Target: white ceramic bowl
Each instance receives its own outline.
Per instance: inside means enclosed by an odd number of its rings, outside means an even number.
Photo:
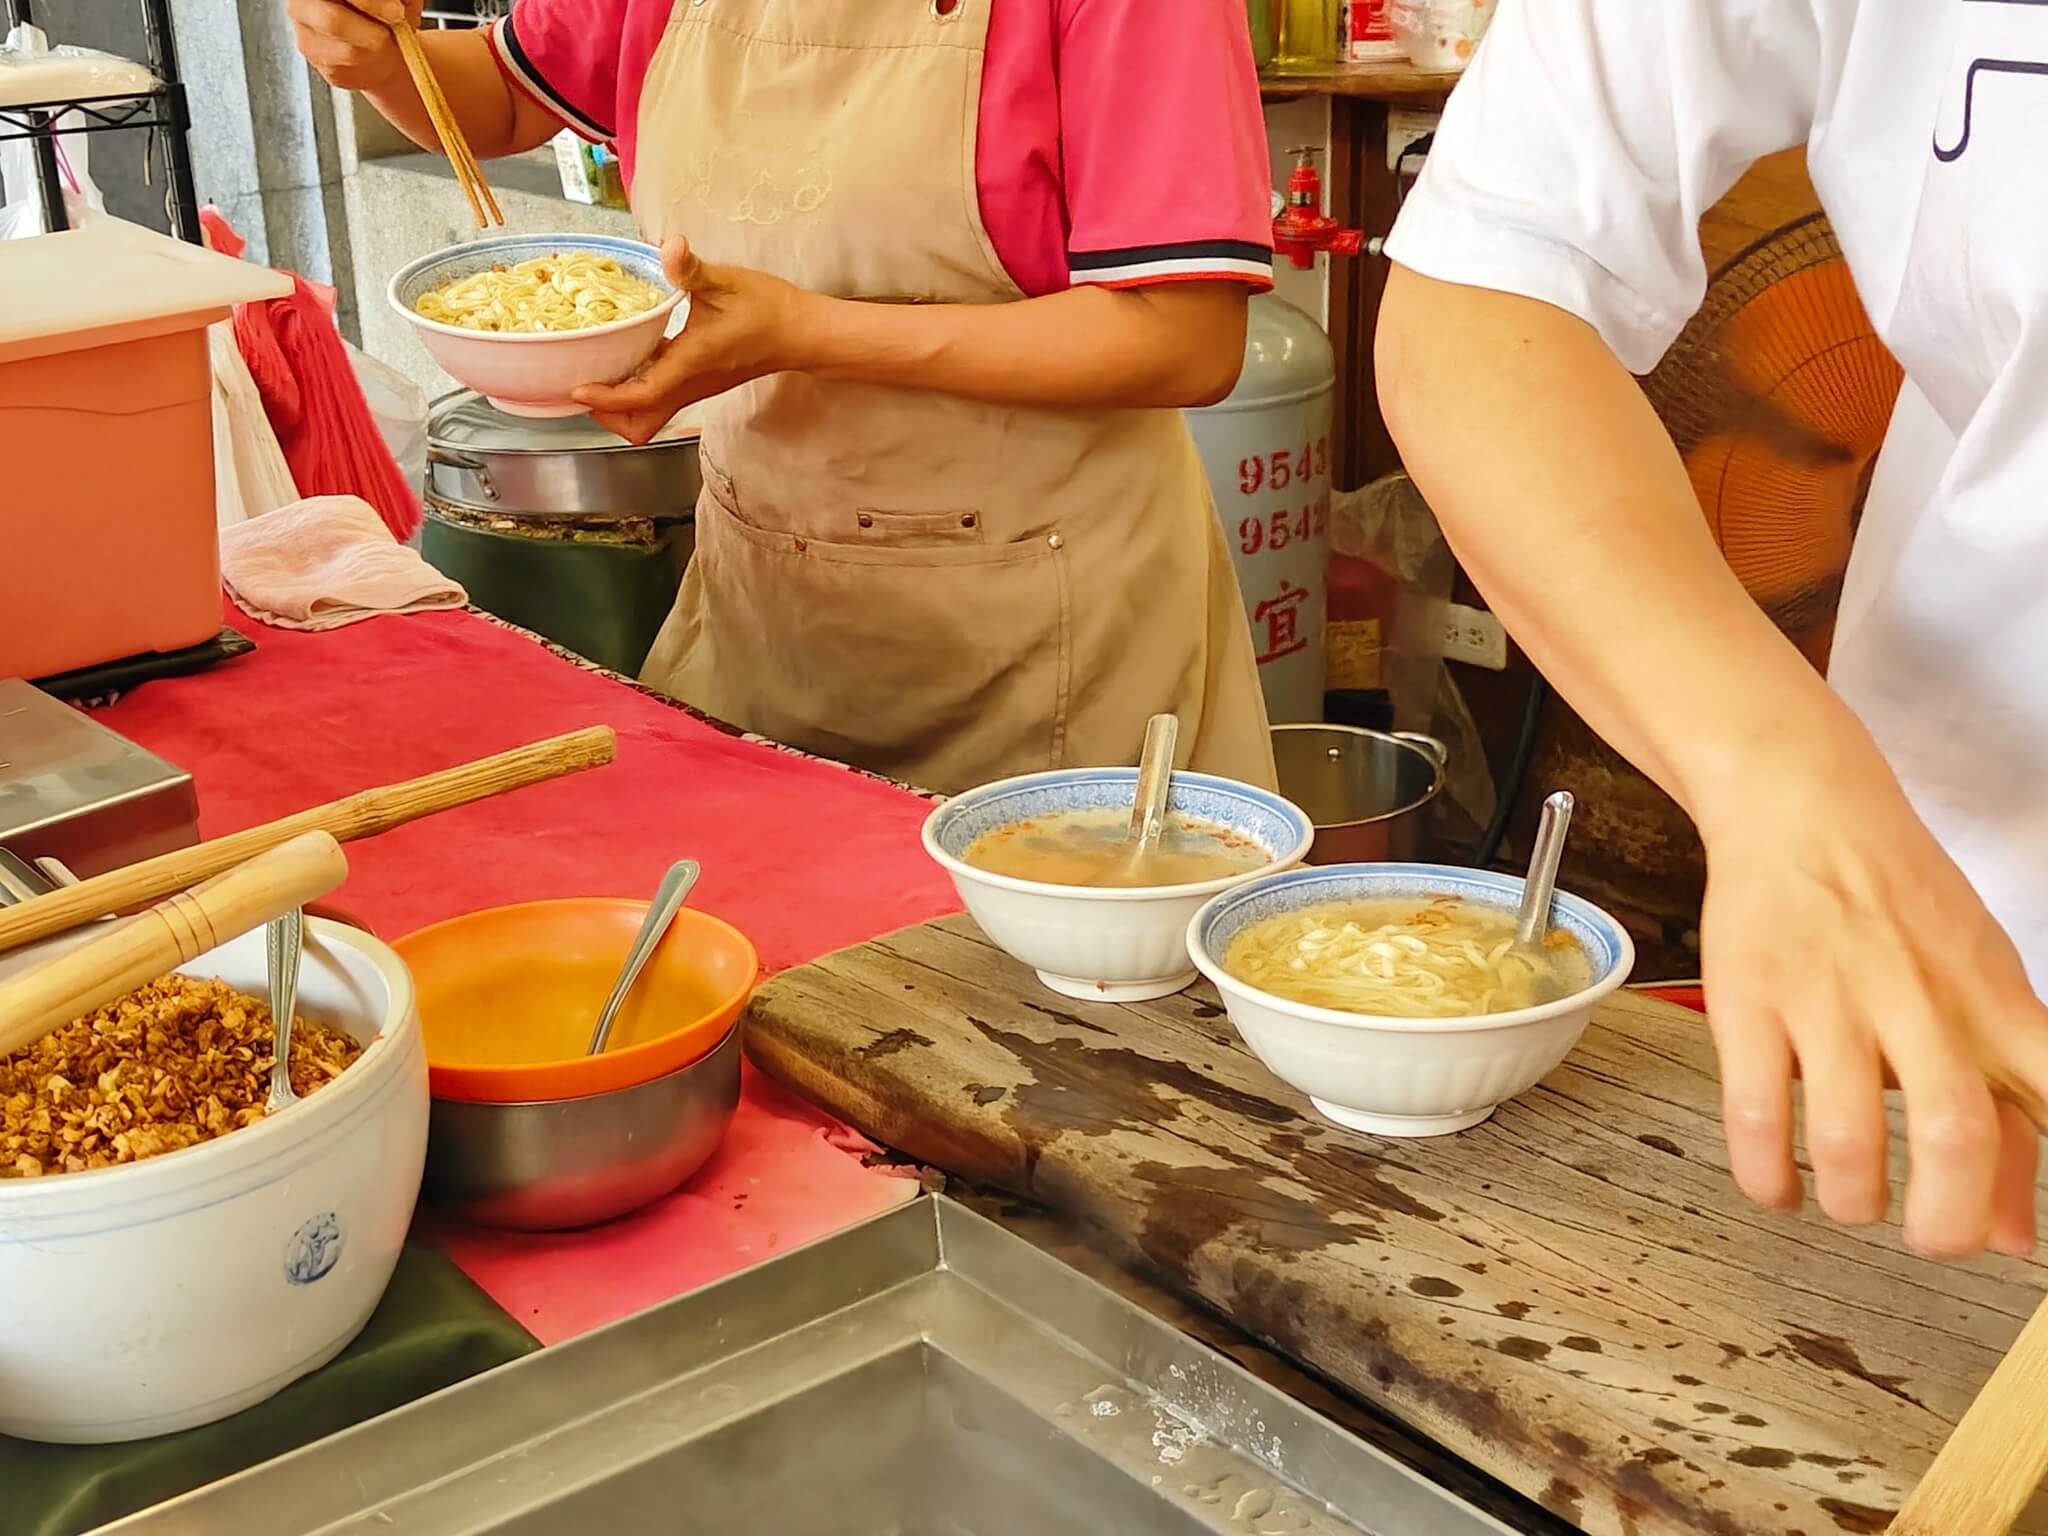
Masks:
[[[1378,1018],[1284,1000],[1234,980],[1220,963],[1235,935],[1256,921],[1300,908],[1334,901],[1418,898],[1449,894],[1515,911],[1523,886],[1520,877],[1425,864],[1352,864],[1280,873],[1232,890],[1208,903],[1190,922],[1185,939],[1194,963],[1219,989],[1231,1021],[1253,1051],[1277,1076],[1309,1096],[1319,1112],[1346,1128],[1381,1136],[1422,1137],[1457,1132],[1484,1121],[1500,1103],[1536,1084],[1562,1061],[1577,1042],[1596,1006],[1624,983],[1634,963],[1633,943],[1617,920],[1584,900],[1559,892],[1552,920],[1582,944],[1595,979],[1587,989],[1555,1003],[1487,1016],[1446,1019]]]
[[[682,295],[669,287],[657,248],[635,241],[598,235],[550,234],[493,237],[449,248],[411,262],[390,280],[388,301],[413,325],[430,357],[455,380],[482,393],[502,412],[525,417],[560,417],[584,412],[569,396],[582,385],[614,383],[631,376],[660,344]],[[628,271],[668,293],[664,302],[642,315],[604,325],[566,332],[530,333],[483,332],[429,320],[413,307],[426,292],[481,271],[570,250],[586,250],[613,257]]]
[[[1169,809],[1229,827],[1253,840],[1269,854],[1270,862],[1243,875],[1185,885],[1130,889],[1092,888],[1028,881],[980,870],[964,862],[964,853],[978,838],[1002,826],[1062,811],[1114,807],[1129,811],[1137,791],[1135,767],[1055,770],[998,782],[968,792],[935,809],[924,825],[923,840],[928,854],[947,870],[969,911],[997,946],[1035,970],[1047,987],[1067,997],[1098,1001],[1140,1001],[1176,993],[1196,979],[1184,945],[1187,922],[1209,898],[1261,873],[1290,868],[1306,856],[1314,830],[1306,813],[1273,793],[1220,778],[1192,773],[1174,774]]]
[[[0,1295],[13,1303],[0,1310],[0,1433],[34,1440],[75,1443],[126,1441],[210,1423],[263,1400],[336,1355],[364,1326],[385,1290],[403,1245],[420,1186],[429,1110],[426,1064],[410,977],[392,950],[356,929],[309,919],[299,995],[301,1016],[337,1025],[370,1044],[343,1075],[282,1114],[197,1146],[112,1169],[0,1182]],[[265,935],[258,929],[182,968],[260,996],[267,990]],[[63,946],[59,940],[0,960],[7,971]]]

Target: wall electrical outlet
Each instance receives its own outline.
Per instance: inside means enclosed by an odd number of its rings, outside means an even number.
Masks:
[[[1386,136],[1388,168],[1390,172],[1400,169],[1400,156],[1415,141],[1435,132],[1441,121],[1441,112],[1394,108],[1388,112]],[[1410,170],[1420,170],[1420,160],[1410,160]]]
[[[1497,671],[1505,670],[1508,660],[1507,637],[1502,623],[1490,612],[1455,603],[1446,603],[1443,608],[1442,648],[1445,659]]]

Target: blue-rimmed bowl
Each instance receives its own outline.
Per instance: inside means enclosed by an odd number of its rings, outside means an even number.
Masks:
[[[1176,993],[1196,978],[1184,944],[1188,920],[1212,897],[1251,878],[1300,863],[1314,838],[1307,813],[1271,792],[1217,777],[1187,772],[1173,775],[1168,808],[1183,815],[1223,825],[1253,841],[1269,855],[1268,863],[1244,874],[1211,881],[1163,887],[1095,888],[1027,881],[974,868],[963,860],[967,849],[982,836],[1007,825],[1067,811],[1112,808],[1128,811],[1135,800],[1137,769],[1111,767],[1052,771],[1001,781],[964,793],[936,809],[924,824],[923,841],[929,855],[948,871],[968,910],[996,944],[1034,970],[1048,987],[1064,996],[1097,1001],[1140,1001]]]
[[[1312,905],[1361,900],[1423,900],[1448,895],[1515,913],[1524,883],[1518,876],[1420,863],[1340,865],[1284,872],[1256,879],[1211,900],[1192,918],[1185,935],[1190,957],[1223,996],[1229,1018],[1253,1051],[1276,1075],[1309,1096],[1317,1111],[1346,1128],[1382,1136],[1421,1137],[1461,1131],[1488,1118],[1499,1104],[1534,1085],[1559,1064],[1576,1044],[1596,1006],[1625,982],[1634,962],[1633,944],[1621,923],[1591,903],[1561,892],[1555,898],[1551,922],[1580,943],[1594,979],[1586,989],[1550,1004],[1490,1015],[1434,1019],[1380,1017],[1305,1005],[1251,987],[1230,976],[1222,964],[1233,939],[1255,922]]]
[[[422,257],[401,269],[388,284],[389,302],[413,325],[430,357],[455,380],[484,394],[501,412],[526,417],[555,417],[579,414],[584,410],[569,397],[578,386],[619,382],[636,372],[660,344],[682,295],[668,284],[657,248],[634,240],[590,234],[502,235],[463,244]],[[427,319],[414,308],[419,298],[432,290],[489,269],[572,250],[590,251],[615,258],[625,270],[655,285],[669,296],[652,310],[627,319],[571,331],[530,333],[483,332]]]

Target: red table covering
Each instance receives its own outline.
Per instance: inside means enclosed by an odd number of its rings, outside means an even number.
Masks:
[[[149,684],[102,712],[105,723],[192,773],[200,794],[202,834],[210,838],[342,796],[593,724],[610,724],[619,736],[618,761],[605,768],[455,810],[348,847],[352,876],[334,899],[389,939],[454,914],[510,902],[576,895],[648,896],[672,861],[689,855],[705,867],[692,902],[743,929],[771,971],[957,909],[950,883],[922,854],[917,832],[929,806],[916,796],[849,771],[728,735],[645,693],[564,660],[526,636],[463,612],[383,618],[316,635],[265,628],[231,611],[258,651],[201,675]],[[859,1137],[751,1072],[729,1142],[689,1188],[643,1213],[589,1232],[540,1239],[436,1225],[428,1228],[464,1269],[545,1343],[611,1320],[910,1197],[910,1181],[865,1167]]]

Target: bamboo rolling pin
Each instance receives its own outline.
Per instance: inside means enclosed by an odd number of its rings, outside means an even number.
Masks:
[[[596,726],[394,785],[371,789],[282,819],[121,868],[0,910],[0,952],[113,913],[132,911],[180,891],[309,831],[322,831],[343,842],[374,836],[430,814],[612,762],[616,741],[610,727]]]
[[[292,839],[105,930],[73,948],[0,983],[0,1057],[36,1041],[49,1032],[226,942],[334,890],[347,876],[347,861],[337,841],[326,832],[310,832]]]

